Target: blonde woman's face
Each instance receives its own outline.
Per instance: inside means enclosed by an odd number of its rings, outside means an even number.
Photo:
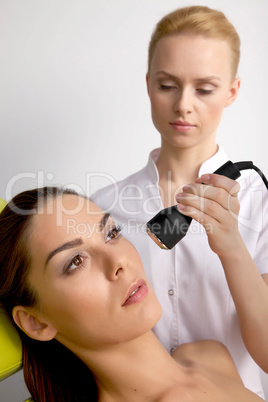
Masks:
[[[232,81],[231,60],[231,51],[226,42],[220,40],[210,39],[200,36],[182,34],[162,38],[158,43],[151,62],[150,74],[147,78],[148,93],[151,103],[152,118],[155,126],[162,136],[162,143],[166,143],[171,146],[181,148],[198,147],[215,142],[216,132],[222,116],[223,109],[231,104],[236,99],[240,84],[239,80]]]
[[[56,338],[76,353],[80,348],[93,349],[106,345],[128,341],[151,329],[161,316],[161,308],[148,281],[140,258],[136,250],[120,233],[112,218],[87,199],[73,195],[65,195],[48,201],[43,212],[38,214],[33,218],[32,235],[30,244],[31,268],[29,279],[30,283],[37,293],[39,301],[38,312],[38,319],[55,327],[57,332]]]

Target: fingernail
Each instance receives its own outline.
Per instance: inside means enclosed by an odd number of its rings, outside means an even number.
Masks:
[[[209,181],[210,179],[210,175],[208,174],[203,175],[201,177],[203,182],[204,181]]]
[[[190,190],[191,190],[191,186],[190,185],[186,185],[182,187],[184,188],[182,190],[186,192]]]

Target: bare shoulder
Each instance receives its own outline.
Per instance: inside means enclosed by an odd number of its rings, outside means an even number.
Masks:
[[[230,354],[226,347],[221,343],[217,341],[211,340],[204,340],[191,343],[187,343],[180,346],[173,352],[172,357],[179,363],[185,366],[190,367],[194,367],[195,365],[199,365],[207,369],[212,370],[216,373],[220,374],[225,375],[238,381],[242,383],[241,379]]]

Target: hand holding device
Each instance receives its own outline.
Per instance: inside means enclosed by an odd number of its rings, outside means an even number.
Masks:
[[[146,228],[148,234],[157,245],[163,249],[169,250],[173,248],[186,234],[192,220],[192,218],[179,212],[176,205],[163,209],[149,221],[147,223]],[[241,162],[233,163],[228,161],[213,173],[225,176],[231,179],[235,180],[241,175],[240,170],[253,169],[259,173],[268,189],[268,184],[267,180],[261,171],[249,161],[247,162]]]

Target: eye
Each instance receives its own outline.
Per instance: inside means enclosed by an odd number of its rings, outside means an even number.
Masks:
[[[199,88],[201,89],[197,89],[197,92],[202,95],[209,95],[213,93],[213,90],[205,89]]]
[[[159,88],[160,90],[164,91],[173,90],[171,89],[176,89],[176,86],[168,85],[160,85]]]
[[[109,242],[110,240],[114,240],[119,238],[120,236],[121,230],[122,232],[122,228],[118,226],[114,226],[108,231],[106,239],[106,242]]]
[[[67,275],[69,275],[78,270],[84,267],[85,262],[87,258],[87,257],[80,254],[76,254],[63,270],[63,273]]]

